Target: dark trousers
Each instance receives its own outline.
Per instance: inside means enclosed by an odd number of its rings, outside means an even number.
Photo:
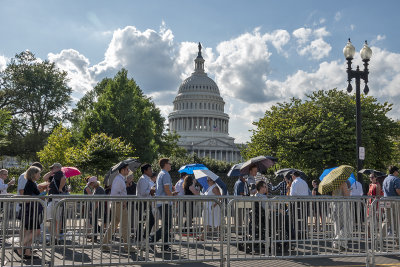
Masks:
[[[148,227],[149,234],[150,234],[155,223],[155,219],[150,205],[146,205],[149,203],[139,203],[138,210],[139,221],[139,225],[136,237],[138,241],[142,240],[142,238],[146,238],[146,232],[145,228],[147,229]],[[147,209],[148,211],[149,217],[147,221],[146,215],[147,217]],[[142,229],[144,230],[142,235]],[[148,221],[148,226],[147,224]]]
[[[159,213],[163,222],[161,227],[156,231],[155,235],[150,238],[150,243],[156,242],[161,239],[162,235],[163,237],[163,241],[164,243],[169,242],[169,238],[170,230],[172,227],[172,211],[171,206],[167,204],[164,204],[159,207],[158,206]],[[168,247],[170,245],[164,245],[164,247]]]

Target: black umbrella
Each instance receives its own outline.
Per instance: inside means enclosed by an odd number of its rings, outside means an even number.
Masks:
[[[262,172],[271,167],[277,162],[277,158],[276,158],[269,156],[259,156],[257,157],[251,158],[251,159],[243,163],[242,167],[240,169],[240,173],[243,174],[249,174],[249,167],[254,164],[257,166],[259,172]]]
[[[244,163],[241,163],[233,165],[227,174],[228,177],[236,177],[240,176],[240,170],[243,164]]]
[[[375,177],[383,176],[387,175],[385,173],[372,169],[363,169],[358,172],[366,175],[371,175],[369,174],[374,173]]]
[[[292,168],[283,168],[285,169],[281,169],[275,172],[276,177],[280,178],[284,178],[287,174],[290,174],[296,171],[298,171],[300,173],[300,177],[304,179],[308,178],[307,177],[307,176],[303,171]]]
[[[119,171],[120,166],[124,165],[128,165],[128,168],[133,172],[141,165],[140,161],[137,159],[129,159],[122,161],[115,165],[109,170],[105,176],[104,180],[104,184],[109,187],[112,183],[114,179],[119,172],[118,169]]]

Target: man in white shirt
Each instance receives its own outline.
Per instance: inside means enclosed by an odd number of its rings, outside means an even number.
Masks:
[[[292,216],[295,216],[294,220],[297,221],[297,230],[293,224],[292,230],[296,238],[300,238],[305,234],[307,226],[305,222],[307,222],[308,218],[308,214],[307,209],[303,210],[302,205],[298,203],[294,203],[292,212]],[[290,189],[290,196],[309,196],[310,192],[309,188],[307,184],[300,176],[300,172],[294,171],[292,174],[292,183]]]
[[[1,169],[0,172],[0,194],[7,194],[7,188],[10,186],[15,184],[15,180],[14,179],[12,180],[6,184],[4,182],[8,177],[8,170],[5,169]]]
[[[300,174],[298,171],[294,171],[292,174],[292,184],[290,188],[290,196],[308,196],[310,195],[310,191],[308,186],[306,182],[301,178],[300,179]]]
[[[129,250],[133,251],[129,244],[130,238],[129,240],[130,232],[130,227],[128,227],[128,214],[127,207],[125,202],[115,201],[111,202],[113,208],[112,211],[112,219],[110,225],[107,230],[103,238],[102,243],[102,251],[110,251],[110,242],[111,238],[115,231],[118,225],[120,225],[120,232],[122,236],[123,242],[125,243],[124,247],[125,251],[129,252]],[[112,184],[110,196],[127,196],[126,183],[125,177],[128,176],[129,172],[128,164],[122,163],[119,167],[117,176],[114,179]]]
[[[151,179],[152,173],[153,175],[151,164],[146,163],[141,166],[141,171],[142,175],[139,179],[137,183],[137,196],[140,198],[146,198],[154,196],[156,190],[152,186],[153,183]],[[142,237],[141,232],[144,227],[148,225],[148,232],[150,233],[155,223],[155,221],[152,210],[151,204],[150,202],[148,206],[146,202],[143,203],[139,203],[138,211],[139,215],[139,221],[143,222],[147,213],[148,208],[149,219],[148,217],[148,224],[147,223],[147,219],[145,225],[139,224],[137,237],[140,242]],[[145,230],[143,235],[147,234]]]
[[[362,196],[364,195],[362,186],[360,182],[359,181],[355,181],[351,186],[350,196]]]

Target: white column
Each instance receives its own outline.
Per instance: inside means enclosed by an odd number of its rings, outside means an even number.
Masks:
[[[197,131],[199,131],[199,118],[197,117],[196,119],[196,123]]]

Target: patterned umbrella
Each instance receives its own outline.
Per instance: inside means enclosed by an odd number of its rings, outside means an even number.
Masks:
[[[342,183],[346,181],[354,170],[354,168],[348,165],[342,165],[334,169],[325,176],[319,185],[318,190],[319,194],[327,194],[339,188]]]

